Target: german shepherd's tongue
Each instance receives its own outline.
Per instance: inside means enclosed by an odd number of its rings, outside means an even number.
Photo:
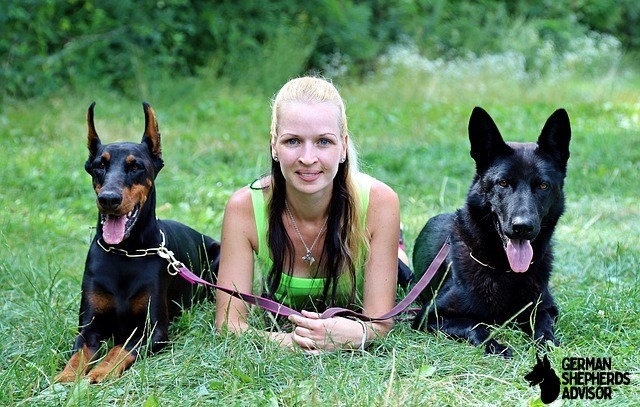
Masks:
[[[119,216],[107,215],[102,226],[103,236],[103,240],[108,244],[118,244],[124,240],[125,230],[126,226],[127,218],[126,216]]]
[[[530,266],[533,255],[533,250],[529,240],[525,240],[509,239],[506,248],[506,253],[512,270],[519,273],[526,272]]]

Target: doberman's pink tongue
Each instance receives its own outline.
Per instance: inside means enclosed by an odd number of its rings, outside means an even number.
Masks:
[[[126,216],[118,216],[107,215],[107,216],[102,226],[103,236],[104,241],[108,244],[118,244],[123,241],[125,232],[126,223],[127,219]]]
[[[509,239],[506,249],[506,253],[512,270],[519,273],[526,272],[530,266],[533,255],[533,250],[529,240],[515,240]]]

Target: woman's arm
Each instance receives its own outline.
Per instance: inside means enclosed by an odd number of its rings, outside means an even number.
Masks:
[[[254,271],[253,256],[254,251],[257,247],[257,234],[253,212],[253,207],[249,188],[245,187],[234,193],[226,205],[223,221],[221,240],[221,254],[217,281],[217,285],[247,293],[253,293],[253,275]],[[219,290],[216,293],[216,325],[219,329],[225,326],[232,332],[242,332],[248,328],[247,320],[248,308],[243,301]]]
[[[383,315],[392,309],[395,303],[397,276],[397,260],[400,223],[400,213],[398,197],[393,190],[382,182],[376,181],[371,187],[367,217],[367,230],[370,235],[370,247],[365,268],[363,310],[366,315],[374,317]],[[289,318],[296,326],[292,340],[299,346],[314,352],[325,350],[332,350],[358,348],[368,341],[378,336],[386,336],[393,326],[393,319],[381,321],[361,323],[357,321],[339,317],[326,319],[321,319],[318,313],[303,312],[304,317],[294,316]]]
[[[245,293],[253,293],[254,254],[258,249],[258,240],[250,188],[246,187],[233,194],[227,204],[223,221],[221,243],[221,255],[217,281],[218,285]],[[219,290],[216,293],[216,310],[215,321],[218,329],[225,327],[232,332],[239,333],[243,332],[249,328],[247,320],[249,311],[246,304],[241,300]],[[293,347],[292,333],[274,332],[264,332],[267,337],[278,342],[284,347]]]
[[[370,249],[367,260],[364,279],[363,310],[368,316],[375,317],[381,316],[390,311],[395,304],[398,267],[398,247],[400,228],[400,204],[396,193],[389,186],[377,180],[372,186],[370,193],[370,200],[367,215],[367,229],[371,236]],[[393,326],[393,319],[371,323],[372,334],[379,336],[385,336]]]

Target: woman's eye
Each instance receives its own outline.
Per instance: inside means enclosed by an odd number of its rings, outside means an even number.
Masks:
[[[288,139],[284,142],[289,145],[294,145],[298,143],[298,140],[294,138],[290,138],[292,139]]]
[[[322,139],[319,141],[319,145],[324,146],[330,145],[331,144],[330,140],[326,139]]]

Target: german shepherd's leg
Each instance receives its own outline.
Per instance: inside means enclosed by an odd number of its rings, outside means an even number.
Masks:
[[[535,324],[534,329],[534,339],[536,344],[545,345],[550,341],[555,347],[560,345],[559,341],[555,337],[553,327],[555,319],[552,315],[554,311],[550,311],[546,310],[539,310],[536,316]]]
[[[476,346],[481,346],[483,343],[485,348],[484,355],[494,354],[502,356],[506,358],[511,358],[512,354],[511,350],[494,339],[490,337],[490,330],[480,321],[475,319],[464,317],[455,317],[439,315],[437,319],[430,316],[427,322],[427,329],[433,331],[439,330],[449,335],[454,338],[467,341]]]
[[[542,293],[542,300],[538,307],[535,316],[533,331],[534,340],[536,344],[546,346],[550,341],[554,346],[559,346],[559,341],[555,338],[553,326],[558,315],[558,309],[552,296],[548,289]]]

